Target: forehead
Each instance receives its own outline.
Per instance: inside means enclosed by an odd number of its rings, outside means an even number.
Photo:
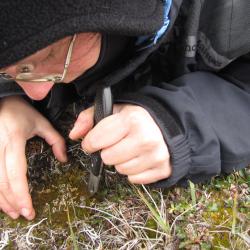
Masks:
[[[17,64],[29,61],[34,61],[43,59],[43,58],[48,56],[53,50],[55,53],[61,51],[63,47],[63,45],[67,43],[68,37],[66,37],[62,39],[38,51],[25,58],[21,60],[16,63]]]
[[[69,48],[70,42],[72,39],[73,35],[71,36],[67,36],[53,43],[42,49],[41,49],[34,53],[8,66],[1,68],[0,67],[0,72],[4,72],[10,67],[16,66],[21,64],[32,63],[40,62],[44,59],[48,58],[49,55],[51,55],[50,60],[53,56],[53,59],[58,58],[56,59],[64,60],[65,57]],[[100,40],[101,42],[101,37],[102,37],[101,33],[95,32],[83,32],[81,33],[77,33],[77,43],[75,43],[74,47],[79,47],[80,46],[81,51],[89,51],[95,43],[95,41]]]
[[[17,62],[9,66],[5,67],[1,69],[0,70],[2,72],[4,71],[10,67],[30,62],[38,62],[46,58],[50,53],[51,55],[52,51],[55,53],[60,53],[60,52],[64,46],[63,45],[67,43],[68,37],[64,37],[66,38],[61,39],[38,51],[32,54]]]

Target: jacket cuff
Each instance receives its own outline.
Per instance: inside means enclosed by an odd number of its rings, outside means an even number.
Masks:
[[[186,184],[186,178],[188,174],[191,164],[191,149],[189,145],[188,141],[183,132],[181,127],[174,118],[172,114],[168,111],[166,107],[159,102],[152,98],[138,93],[133,93],[129,94],[125,94],[115,99],[115,103],[128,103],[137,105],[142,107],[146,109],[150,114],[156,123],[159,127],[161,131],[168,148],[170,155],[172,167],[172,175],[168,178],[155,183],[151,184],[151,186],[159,188],[164,188],[172,186],[176,184]]]

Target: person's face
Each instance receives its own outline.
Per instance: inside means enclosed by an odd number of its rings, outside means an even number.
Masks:
[[[58,41],[22,60],[8,67],[1,69],[1,71],[13,77],[20,73],[21,68],[25,67],[29,69],[32,73],[39,73],[47,75],[52,74],[62,74],[64,69],[64,65],[70,42],[73,37],[67,37]],[[97,61],[100,53],[101,43],[101,33],[82,33],[77,35],[74,45],[70,62],[67,73],[63,81],[64,83],[68,83],[72,81],[81,75],[94,65]],[[55,83],[49,82],[40,83],[17,81],[17,83],[31,99],[36,100],[41,100],[46,97],[48,93],[51,89]]]

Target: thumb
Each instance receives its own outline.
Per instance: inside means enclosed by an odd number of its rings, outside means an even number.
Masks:
[[[38,132],[36,134],[45,140],[52,148],[53,153],[58,160],[62,162],[66,162],[67,160],[66,146],[64,138],[60,135],[58,131],[56,131],[50,123],[46,120],[43,121],[45,122],[40,123],[39,127],[36,132]]]
[[[79,139],[84,137],[94,125],[94,119],[93,121],[94,113],[94,108],[92,107],[89,108],[81,112],[77,118],[77,119],[72,130],[70,131],[69,136],[70,139],[75,140]]]

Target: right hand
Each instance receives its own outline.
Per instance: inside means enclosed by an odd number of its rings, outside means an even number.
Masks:
[[[27,140],[37,135],[45,139],[48,144],[52,146],[53,153],[59,161],[63,162],[67,161],[66,149],[65,142],[61,135],[56,131],[45,117],[44,117],[21,97],[15,96],[2,98],[0,101],[0,208],[12,218],[17,219],[21,215],[25,217],[26,219],[31,220],[35,217],[35,212],[32,203],[31,197],[29,193],[29,189],[26,175],[27,171],[27,164],[25,154],[25,146]]]

